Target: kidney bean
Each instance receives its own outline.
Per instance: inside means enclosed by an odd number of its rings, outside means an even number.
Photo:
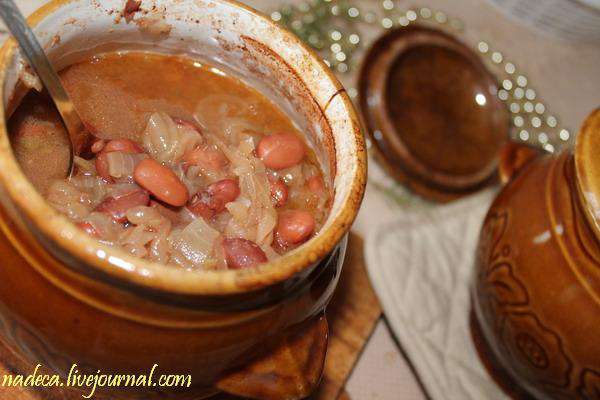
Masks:
[[[301,139],[292,133],[276,133],[262,138],[257,147],[257,155],[264,163],[266,167],[277,170],[291,167],[302,161],[305,155],[305,149],[304,144]]]
[[[224,210],[227,203],[234,201],[240,194],[240,189],[237,181],[233,179],[223,179],[208,186],[205,190],[194,195],[188,204],[188,209],[197,216],[201,216],[206,219],[210,219]]]
[[[273,203],[276,208],[282,207],[286,204],[288,197],[288,189],[286,184],[280,178],[269,177],[270,188],[270,192],[271,198]]]
[[[213,183],[207,187],[207,191],[214,199],[216,198],[223,203],[223,207],[227,203],[234,201],[240,194],[240,189],[237,181],[233,179],[224,179]]]
[[[88,235],[96,238],[100,238],[100,234],[98,231],[90,222],[86,221],[81,221],[76,224],[77,227],[84,231]]]
[[[240,238],[225,238],[222,243],[227,264],[230,269],[237,269],[250,268],[262,263],[264,263],[268,261],[267,257],[261,248],[252,241]]]
[[[311,192],[317,193],[321,193],[324,189],[324,183],[322,178],[318,175],[314,175],[307,179],[306,184],[308,188]]]
[[[220,170],[225,167],[228,163],[227,159],[220,150],[209,147],[200,146],[185,154],[183,159],[186,164],[198,166],[208,170]]]
[[[142,147],[134,141],[127,139],[115,139],[110,141],[105,144],[103,151],[108,152],[120,151],[126,153],[143,153],[144,151]]]
[[[276,229],[276,235],[278,240],[287,245],[301,243],[307,240],[312,234],[315,228],[316,223],[314,218],[310,212],[298,210],[287,210],[289,211],[280,212]]]
[[[116,221],[122,223],[126,221],[126,213],[130,208],[138,206],[144,206],[148,205],[150,198],[148,192],[144,190],[134,190],[132,192],[117,198],[111,196],[104,199],[101,203],[96,206],[95,211],[103,212],[107,214]]]
[[[189,195],[187,188],[171,170],[151,158],[146,158],[138,163],[134,170],[134,180],[142,187],[150,192],[156,198],[172,206],[182,206],[187,203]]]

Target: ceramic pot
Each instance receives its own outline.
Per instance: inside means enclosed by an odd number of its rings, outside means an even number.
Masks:
[[[504,386],[518,397],[542,399],[598,399],[600,395],[600,225],[599,201],[600,193],[600,108],[586,120],[578,137],[575,150],[556,155],[535,155],[532,150],[513,145],[503,154],[501,170],[509,181],[492,204],[482,229],[477,255],[477,264],[472,293],[474,339],[484,361]]]
[[[279,102],[303,127],[335,191],[330,214],[318,235],[282,258],[248,271],[190,272],[139,260],[89,238],[50,207],[23,174],[13,155],[5,121],[25,92],[18,79],[24,74],[23,62],[11,40],[0,50],[0,85],[5,106],[0,109],[0,253],[0,338],[31,364],[39,362],[65,376],[74,362],[81,372],[147,374],[153,364],[159,364],[155,374],[190,374],[192,387],[183,389],[149,387],[117,388],[120,397],[162,398],[179,390],[181,398],[197,398],[223,391],[261,399],[293,399],[306,397],[319,382],[327,344],[327,324],[322,315],[337,283],[346,245],[345,236],[360,206],[366,178],[366,156],[359,124],[346,92],[324,64],[294,36],[262,15],[240,3],[224,0],[195,0],[161,1],[155,6],[144,1],[132,18],[123,18],[123,1],[55,0],[40,9],[28,20],[58,68],[95,52],[119,49],[149,49],[163,52],[188,53],[231,71]]]

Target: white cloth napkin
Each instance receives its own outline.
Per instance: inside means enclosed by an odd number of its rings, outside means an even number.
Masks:
[[[365,244],[365,254],[368,271],[387,318],[403,349],[413,365],[430,397],[435,400],[459,399],[463,400],[508,399],[490,378],[479,360],[472,342],[469,327],[469,287],[478,235],[486,212],[495,193],[490,189],[469,198],[444,206],[419,209],[395,207],[394,219],[378,225],[369,230]]]

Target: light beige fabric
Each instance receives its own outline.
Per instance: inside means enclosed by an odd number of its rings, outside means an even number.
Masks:
[[[470,307],[469,286],[472,274],[475,250],[482,222],[495,191],[488,190],[475,196],[424,212],[398,211],[394,219],[386,222],[371,230],[365,242],[365,257],[370,277],[391,326],[431,398],[435,400],[455,399],[474,400],[484,399],[502,400],[507,398],[488,376],[477,355],[471,339],[469,327],[469,311]]]

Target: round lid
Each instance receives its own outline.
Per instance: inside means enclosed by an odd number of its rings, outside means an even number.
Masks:
[[[372,47],[366,56],[360,77],[360,103],[368,132],[381,160],[392,175],[421,195],[439,201],[447,201],[472,192],[495,179],[499,150],[508,138],[509,118],[505,107],[497,97],[497,82],[475,53],[451,36],[439,31],[417,25],[392,31],[380,38]]]
[[[599,238],[600,236],[600,108],[598,108],[586,119],[576,139],[575,156],[575,168],[576,172],[577,186],[582,197],[587,218]]]

